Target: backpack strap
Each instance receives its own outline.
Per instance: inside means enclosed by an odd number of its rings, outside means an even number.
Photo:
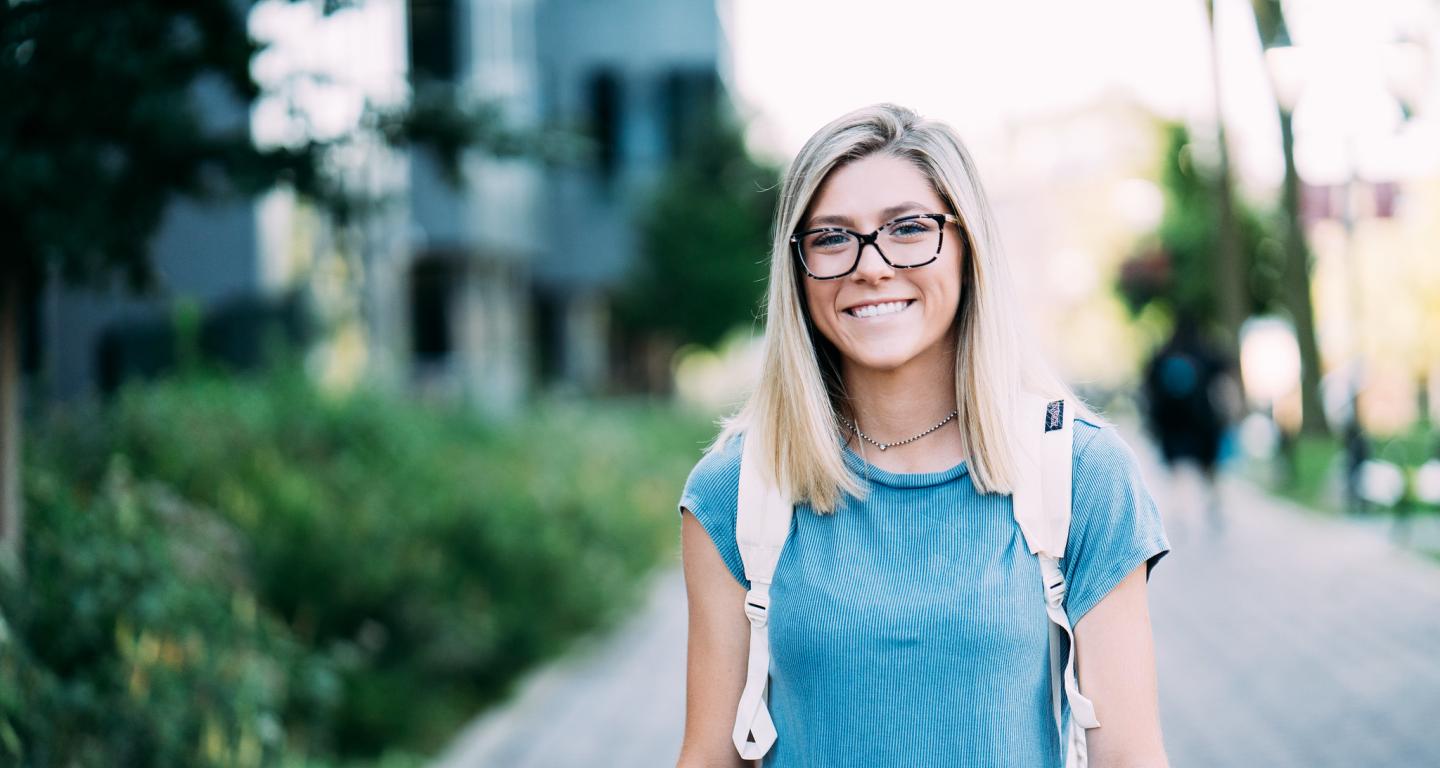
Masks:
[[[1016,421],[1020,450],[1017,456],[1019,473],[1012,498],[1014,516],[1030,549],[1039,561],[1047,613],[1051,623],[1050,641],[1052,704],[1057,732],[1067,756],[1065,765],[1075,768],[1086,765],[1084,729],[1099,727],[1092,702],[1081,694],[1075,672],[1074,635],[1063,606],[1067,587],[1059,562],[1065,555],[1071,515],[1074,401],[1067,399],[1049,400],[1028,392],[1020,394]],[[1070,705],[1071,718],[1068,735],[1063,726],[1061,691]],[[1066,648],[1072,651],[1062,664]]]
[[[738,495],[736,537],[750,589],[747,593],[745,611],[751,626],[746,684],[739,702],[732,738],[741,757],[748,760],[761,759],[768,751],[778,735],[766,706],[770,659],[768,635],[769,590],[779,558],[788,535],[793,514],[793,504],[765,474],[768,464],[760,454],[760,444],[747,433],[744,437]]]

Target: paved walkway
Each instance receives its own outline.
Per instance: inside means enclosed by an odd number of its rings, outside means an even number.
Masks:
[[[484,715],[467,727],[435,764],[435,768],[650,768],[673,768],[681,743],[684,718],[684,690],[687,631],[686,597],[678,556],[674,565],[662,569],[652,583],[648,602],[630,623],[610,637],[590,639],[565,658],[529,677],[508,706]]]
[[[1159,476],[1147,448],[1136,445],[1166,517],[1174,551],[1156,568],[1151,584],[1163,728],[1174,768],[1349,767],[1440,768],[1440,565],[1395,548],[1380,530],[1350,521],[1324,519],[1271,498],[1238,480],[1224,484],[1226,523],[1222,531],[1212,531],[1171,484]],[[565,660],[532,676],[509,707],[484,715],[465,730],[436,764],[441,767],[576,768],[598,766],[673,767],[683,729],[686,622],[684,589],[677,562],[657,575],[646,610],[613,637],[594,640]]]

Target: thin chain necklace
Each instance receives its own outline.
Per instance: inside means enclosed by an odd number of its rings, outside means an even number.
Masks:
[[[953,411],[941,421],[930,428],[908,439],[890,443],[882,443],[863,433],[858,426],[858,422],[849,421],[842,416],[839,417],[843,424],[861,438],[875,445],[882,451],[915,441],[937,430],[959,415],[957,409]]]

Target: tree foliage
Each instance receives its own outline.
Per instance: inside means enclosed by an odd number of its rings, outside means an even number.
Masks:
[[[662,180],[641,221],[642,251],[616,303],[616,314],[621,324],[633,331],[666,333],[677,343],[714,344],[733,328],[755,321],[767,272],[771,220],[777,199],[778,172],[748,156],[739,129],[712,121],[696,138]]]
[[[1165,211],[1155,236],[1161,268],[1121,285],[1133,312],[1153,302],[1161,305],[1172,314],[1188,314],[1207,326],[1218,324],[1221,287],[1214,261],[1219,248],[1219,225],[1221,198],[1214,175],[1201,161],[1186,127],[1175,123],[1165,127],[1167,137],[1160,182],[1165,196]],[[1241,261],[1245,268],[1247,293],[1242,302],[1248,314],[1269,310],[1276,304],[1284,255],[1280,242],[1271,234],[1274,225],[1269,214],[1254,209],[1236,198],[1236,223],[1240,234]]]
[[[254,194],[281,182],[334,212],[349,213],[355,202],[328,161],[329,150],[353,137],[308,137],[284,146],[260,147],[252,140],[248,107],[263,93],[252,73],[252,61],[263,46],[248,33],[247,20],[255,0],[143,0],[99,5],[68,0],[33,0],[0,4],[0,89],[6,104],[0,112],[0,223],[8,235],[2,277],[32,277],[55,267],[67,282],[94,283],[114,272],[124,273],[133,288],[149,287],[153,279],[147,248],[170,200],[178,195],[201,198]],[[472,146],[510,155],[537,152],[541,144],[526,133],[507,129],[493,105],[458,101],[453,88],[432,85],[403,109],[381,109],[368,104],[358,127],[393,145],[423,144],[438,151],[445,168],[456,168],[458,154]],[[327,14],[362,2],[331,0],[323,7]]]
[[[260,47],[246,34],[246,6],[225,0],[198,0],[182,4],[151,0],[104,6],[61,0],[39,0],[0,7],[0,78],[8,105],[0,114],[0,219],[12,249],[5,271],[55,265],[66,279],[80,283],[118,269],[136,286],[150,282],[147,245],[172,194],[208,196],[229,191],[254,190],[282,178],[307,193],[318,188],[318,146],[262,150],[250,142],[247,103],[260,93],[250,74],[250,61]],[[229,116],[205,108],[196,96],[202,84],[239,107]]]

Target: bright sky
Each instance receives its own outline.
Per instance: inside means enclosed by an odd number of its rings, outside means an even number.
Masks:
[[[393,104],[404,97],[406,54],[404,5],[393,0],[373,0],[323,16],[317,4],[266,0],[255,5],[249,17],[249,33],[269,45],[252,62],[252,75],[269,93],[255,103],[252,124],[257,141],[263,144],[297,144],[308,138],[327,140],[353,130],[368,99],[379,105]]]
[[[1103,0],[1087,3],[1035,0],[981,1],[895,0],[881,4],[859,0],[720,0],[721,16],[734,51],[730,72],[742,106],[752,118],[751,147],[777,158],[789,158],[812,131],[850,108],[888,99],[954,124],[983,157],[983,144],[1015,121],[1084,104],[1107,92],[1129,95],[1160,114],[1199,123],[1213,121],[1214,107],[1209,40],[1203,0]],[[1306,84],[1297,113],[1297,131],[1306,131],[1299,161],[1303,174],[1317,181],[1344,176],[1344,135],[1393,133],[1398,111],[1387,89],[1376,46],[1395,38],[1397,29],[1410,29],[1440,55],[1440,9],[1424,0],[1302,0],[1286,3],[1294,40],[1310,51]],[[1246,0],[1217,0],[1225,112],[1240,173],[1253,184],[1274,185],[1281,172],[1278,129],[1263,55]],[[1428,141],[1387,148],[1365,140],[1372,175],[1440,165],[1433,115],[1428,126],[1413,124],[1406,134],[1429,133]],[[1432,54],[1429,90],[1440,88]]]

